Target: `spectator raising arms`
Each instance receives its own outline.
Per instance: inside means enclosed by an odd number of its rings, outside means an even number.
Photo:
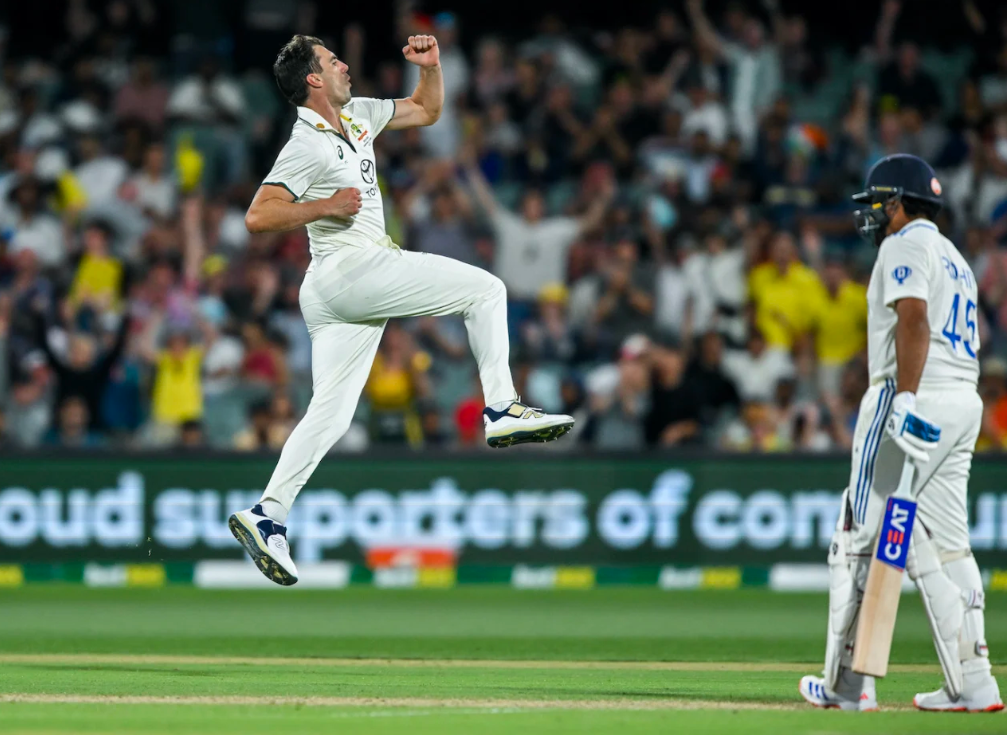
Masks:
[[[752,451],[847,448],[865,381],[865,276],[878,253],[856,235],[848,203],[872,164],[895,151],[920,155],[934,165],[946,205],[936,223],[964,254],[980,288],[973,318],[983,346],[986,413],[980,445],[1007,450],[1000,361],[1007,351],[1007,18],[992,2],[928,3],[923,24],[905,0],[883,0],[866,23],[862,13],[820,14],[806,4],[776,0],[634,4],[592,28],[547,11],[502,28],[473,10],[418,12],[412,3],[390,3],[385,21],[328,28],[331,8],[271,0],[245,3],[229,24],[197,3],[174,3],[170,20],[158,2],[56,3],[18,20],[17,32],[0,38],[0,332],[1,442],[13,445],[275,448],[312,399],[313,340],[301,312],[302,284],[311,259],[305,229],[248,232],[243,216],[293,125],[309,131],[269,77],[278,49],[296,30],[313,26],[348,68],[351,100],[378,99],[394,118],[416,86],[418,66],[403,61],[401,37],[434,34],[445,94],[437,125],[404,129],[397,124],[322,134],[337,162],[364,151],[373,165],[360,200],[381,203],[386,232],[406,250],[447,257],[493,272],[506,286],[511,368],[520,394],[551,412],[578,413],[577,428],[564,446],[632,449],[694,445]],[[392,323],[341,451],[377,445],[478,447],[481,404],[463,318]],[[39,56],[37,38],[52,38],[52,54]],[[299,204],[315,196],[292,186]]]

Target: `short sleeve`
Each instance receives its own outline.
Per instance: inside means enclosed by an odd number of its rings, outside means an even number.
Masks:
[[[720,40],[724,55],[731,63],[738,63],[743,60],[747,53],[747,51],[739,44],[726,40],[721,37]]]
[[[887,239],[882,245],[882,251],[878,256],[882,258],[883,270],[883,298],[885,306],[891,306],[900,299],[909,298],[928,300],[930,289],[930,261],[929,250],[924,244],[903,235],[896,235]]]
[[[575,218],[569,217],[555,217],[548,221],[549,228],[548,232],[551,243],[554,247],[563,248],[569,247],[576,239],[580,231],[579,221]]]
[[[828,305],[827,293],[824,287],[809,289],[804,307],[804,314],[808,322],[808,326],[813,329],[820,328],[826,313]]]
[[[523,220],[518,216],[501,206],[497,205],[491,215],[491,223],[496,233],[498,240],[497,246],[505,248],[512,244],[516,240],[520,238],[519,234],[523,228]]]
[[[354,117],[366,119],[369,123],[371,137],[378,135],[383,130],[394,115],[396,110],[396,104],[394,100],[390,99],[360,98],[354,98],[346,107],[347,112]]]
[[[292,137],[282,149],[263,184],[281,186],[286,189],[297,199],[301,198],[322,172],[325,158],[316,150],[312,150],[302,138]]]

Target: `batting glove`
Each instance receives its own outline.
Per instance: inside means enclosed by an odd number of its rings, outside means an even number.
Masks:
[[[897,394],[894,399],[886,427],[888,433],[905,454],[918,464],[925,464],[928,460],[930,451],[937,447],[942,429],[915,411],[916,397],[912,392],[905,391]]]

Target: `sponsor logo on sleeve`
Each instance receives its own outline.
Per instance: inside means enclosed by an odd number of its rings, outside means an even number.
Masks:
[[[901,286],[912,274],[912,270],[909,266],[897,266],[892,272],[892,276]]]

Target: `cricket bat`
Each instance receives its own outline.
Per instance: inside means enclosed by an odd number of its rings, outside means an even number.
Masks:
[[[897,491],[888,500],[870,567],[860,613],[854,649],[853,672],[883,678],[887,671],[901,588],[917,506],[912,494],[912,485],[915,468],[911,460],[906,457]]]

